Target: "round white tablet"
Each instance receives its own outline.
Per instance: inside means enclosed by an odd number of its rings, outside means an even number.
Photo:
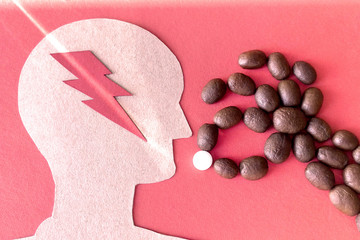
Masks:
[[[206,151],[202,151],[202,150],[194,154],[193,159],[193,165],[194,165],[196,169],[201,170],[206,170],[210,168],[213,162],[213,159],[210,153]]]

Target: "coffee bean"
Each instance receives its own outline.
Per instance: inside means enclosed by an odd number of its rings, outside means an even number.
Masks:
[[[273,123],[274,127],[277,131],[290,134],[294,134],[300,131],[305,128],[307,124],[307,120],[305,116],[302,111],[296,108],[286,107],[281,107],[274,112],[273,117]]]
[[[318,160],[324,163],[333,168],[339,169],[343,169],[347,165],[349,160],[346,154],[341,150],[331,146],[323,146],[318,149],[317,156]]]
[[[316,71],[315,70],[309,63],[302,61],[298,61],[294,63],[293,68],[293,72],[296,77],[303,83],[308,85],[314,83],[317,77]]]
[[[200,149],[202,150],[209,151],[214,148],[217,142],[218,138],[218,127],[214,124],[209,124],[205,123],[199,128],[197,138],[197,143]]]
[[[283,162],[289,157],[291,149],[291,142],[290,137],[286,134],[277,132],[272,134],[271,134],[267,140],[266,140],[264,148],[264,153],[267,159],[274,163],[281,163]]]
[[[226,94],[226,90],[227,88],[226,84],[222,79],[216,78],[211,80],[203,87],[201,95],[203,101],[208,104],[212,104],[218,101]]]
[[[214,122],[218,127],[222,129],[226,129],[234,126],[240,122],[242,118],[242,114],[241,110],[234,106],[230,106],[220,110],[215,114],[214,118]]]
[[[294,81],[292,80],[282,80],[284,81],[280,81],[278,85],[278,92],[281,100],[284,106],[295,106],[300,105],[301,101],[301,93],[299,85]]]
[[[350,187],[358,193],[360,193],[360,165],[358,164],[348,164],[350,165],[346,166],[343,172],[343,179],[345,184]]]
[[[246,126],[250,129],[256,132],[261,133],[265,132],[271,125],[272,123],[270,116],[264,111],[258,108],[253,107],[249,107],[244,113],[244,120],[243,120]]]
[[[307,165],[307,166],[305,170],[305,176],[312,185],[321,190],[328,190],[332,189],[335,184],[335,178],[334,174],[329,167],[319,162],[312,162]]]
[[[353,159],[354,159],[356,163],[360,164],[360,146],[358,146],[352,153]]]
[[[340,130],[336,132],[335,133],[332,138],[332,141],[335,146],[343,150],[354,150],[359,144],[358,138],[352,133],[350,131],[344,130]]]
[[[315,143],[313,139],[310,134],[304,133],[297,133],[293,139],[293,152],[297,160],[301,162],[307,162],[311,160],[315,157],[316,152]]]
[[[237,174],[238,176],[239,170],[239,169],[237,165],[233,160],[227,158],[223,158],[215,161],[214,166],[215,172],[221,176],[225,178],[230,179],[236,177]]]
[[[276,90],[269,85],[265,84],[260,86],[259,86],[255,94],[255,100],[258,106],[262,109],[268,112],[272,112],[273,111],[279,106],[280,102],[279,96]]]
[[[265,176],[268,171],[268,165],[267,160],[263,157],[257,156],[253,156],[243,160],[240,164],[240,172],[241,176],[248,180],[257,180]]]
[[[356,218],[356,223],[358,231],[360,231],[360,214],[358,214]]]
[[[254,81],[248,76],[244,74],[240,73],[233,73],[228,79],[228,85],[230,90],[235,93],[241,95],[245,96],[249,96],[254,94],[256,90],[256,86]]]
[[[307,116],[315,116],[320,110],[323,103],[323,95],[320,89],[313,87],[306,89],[303,95],[303,97],[301,105],[301,109],[305,114]]]
[[[271,53],[268,58],[268,62],[267,64],[269,71],[273,77],[279,80],[285,79],[286,78],[290,75],[291,71],[290,66],[287,60],[284,55],[278,52],[274,52],[276,53]]]
[[[352,189],[345,185],[339,185],[337,186],[336,186],[330,191],[329,196],[331,203],[339,210],[345,214],[351,216],[357,215],[359,213],[360,209],[360,200],[357,195]]]
[[[308,133],[310,133],[315,140],[319,142],[323,142],[329,139],[330,139],[332,131],[328,123],[323,120],[324,119],[313,117],[315,118],[311,118],[306,129]]]
[[[245,69],[253,69],[262,67],[266,62],[267,59],[265,53],[259,50],[251,50],[249,51],[248,51],[241,53],[239,57],[238,62],[241,67]]]

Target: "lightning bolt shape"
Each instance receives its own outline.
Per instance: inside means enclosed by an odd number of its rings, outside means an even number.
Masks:
[[[81,101],[86,105],[110,120],[134,134],[145,141],[146,139],[123,108],[115,98],[118,96],[131,96],[131,94],[119,85],[114,82],[106,76],[112,73],[91,51],[76,51],[78,52],[54,53],[50,55],[70,72],[77,77],[77,79],[71,80],[65,80],[64,83],[92,98],[91,100],[87,100]]]

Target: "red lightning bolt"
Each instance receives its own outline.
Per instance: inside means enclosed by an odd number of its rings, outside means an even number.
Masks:
[[[115,98],[115,96],[131,96],[131,94],[104,75],[112,74],[110,70],[100,62],[91,51],[81,51],[77,52],[57,53],[51,54],[51,56],[69,71],[79,79],[63,81],[68,85],[78,90],[92,98],[91,100],[87,100],[81,101],[88,106],[112,121],[146,141],[145,138],[125,111]]]

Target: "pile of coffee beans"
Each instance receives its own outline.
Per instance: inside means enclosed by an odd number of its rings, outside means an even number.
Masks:
[[[251,130],[258,133],[264,133],[272,124],[277,132],[271,134],[265,142],[264,151],[264,156],[251,156],[241,161],[239,166],[234,160],[227,158],[217,159],[214,163],[214,169],[216,173],[225,178],[230,179],[239,175],[248,180],[259,180],[268,173],[268,160],[277,164],[284,162],[289,156],[292,150],[296,159],[301,162],[308,164],[305,170],[305,177],[312,185],[321,190],[329,190],[329,197],[332,204],[344,214],[352,216],[357,215],[356,220],[357,226],[360,232],[360,200],[358,196],[360,192],[360,148],[358,138],[348,130],[340,130],[334,133],[328,123],[323,119],[316,117],[322,106],[324,97],[320,89],[313,87],[308,87],[302,95],[298,82],[288,79],[292,72],[301,83],[308,85],[314,83],[317,77],[316,71],[309,63],[297,60],[291,68],[285,56],[279,52],[271,53],[268,57],[261,50],[252,50],[241,53],[238,60],[239,65],[245,69],[255,69],[260,68],[267,64],[268,70],[273,77],[280,81],[276,89],[266,84],[256,87],[254,80],[249,76],[242,73],[232,73],[226,82],[219,78],[212,79],[204,86],[201,95],[203,101],[208,104],[212,104],[221,100],[229,89],[233,93],[244,96],[254,95],[257,107],[249,107],[243,114],[240,109],[234,106],[228,106],[218,111],[215,115],[212,123],[205,123],[200,127],[197,137],[197,143],[201,151],[193,160],[196,167],[204,160],[207,166],[200,169],[205,170],[211,166],[212,159],[203,160],[200,156],[212,150],[218,141],[219,131],[230,128],[238,124],[243,120],[244,124]],[[332,169],[343,169],[344,184],[335,186],[335,177]],[[332,139],[333,146],[325,145],[316,149],[315,142],[321,143]],[[350,160],[344,151],[351,151],[355,163],[349,164]]]

